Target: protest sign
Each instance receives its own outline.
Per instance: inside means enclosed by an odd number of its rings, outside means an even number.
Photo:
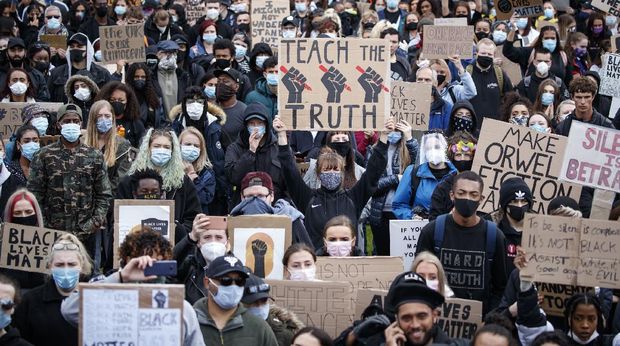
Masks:
[[[342,331],[351,326],[355,319],[355,302],[357,295],[355,290],[351,291],[349,283],[340,282],[314,281],[266,280],[271,286],[270,296],[274,299],[276,305],[283,307],[295,313],[300,320],[307,326],[314,326],[325,330],[332,338],[336,338]]]
[[[620,131],[593,125],[579,121],[573,121],[570,130],[567,147],[572,149],[565,151],[562,167],[559,179],[578,184],[612,191],[620,193]]]
[[[462,338],[471,340],[478,328],[482,326],[482,302],[478,301],[455,298],[447,298],[444,304],[440,309],[440,315],[438,319],[437,326],[452,338]]]
[[[613,35],[610,39],[612,48],[611,53],[620,54],[620,35]]]
[[[592,0],[591,5],[608,14],[613,16],[620,17],[620,3],[616,0]]]
[[[513,12],[517,17],[537,17],[543,14],[544,11],[543,6],[543,0],[499,0],[496,4],[496,20],[507,20],[513,16]]]
[[[424,28],[424,40],[422,53],[423,59],[444,59],[455,55],[459,55],[461,59],[471,59],[473,56],[472,38],[474,34],[473,26],[453,26],[427,25]]]
[[[290,13],[288,0],[252,0],[251,21],[252,43],[255,44],[260,42],[268,44],[275,50],[278,46],[278,42],[281,35],[281,22]]]
[[[398,257],[383,256],[371,257],[318,257],[316,264],[316,276],[319,280],[349,282],[352,291],[362,288],[367,289],[376,289],[387,290],[395,277],[404,271],[402,258]]]
[[[615,221],[594,220],[531,214],[525,214],[522,245],[529,265],[520,271],[521,277],[533,281],[558,284],[575,285],[594,287],[620,288],[620,260],[617,256],[616,246],[620,243],[620,224]]]
[[[556,284],[546,283],[542,282],[536,284],[537,289],[539,294],[543,296],[541,307],[545,312],[548,315],[560,317],[564,317],[564,312],[567,299],[575,294],[593,291],[593,288],[579,286]]]
[[[385,305],[385,299],[389,290],[367,289],[362,288],[357,290],[357,298],[355,304],[355,315],[356,319],[360,319],[365,309],[371,305],[374,305],[383,309]]]
[[[206,15],[206,8],[205,4],[201,2],[200,4],[189,6],[186,7],[186,17],[187,23],[191,26],[195,25],[196,21],[201,17]]]
[[[290,217],[282,215],[246,215],[242,216],[230,217],[227,224],[230,244],[234,254],[259,277],[270,279],[283,279],[284,269],[282,262],[285,250],[292,244],[292,223]]]
[[[461,17],[456,17],[454,18],[435,18],[434,21],[434,25],[439,26],[466,26],[468,25],[467,18]]]
[[[3,138],[10,138],[13,133],[20,127],[23,125],[22,118],[22,112],[23,108],[33,103],[19,102],[10,102],[8,103],[0,103],[0,133]],[[55,103],[37,102],[37,104],[49,112],[55,114],[62,103]]]
[[[79,332],[79,345],[133,345],[137,346],[158,345],[181,345],[183,338],[183,314],[185,290],[183,285],[153,284],[79,284],[80,303]]]
[[[390,112],[390,53],[388,41],[380,39],[281,39],[279,47],[279,60],[282,73],[281,81],[278,85],[278,107],[280,116],[284,122],[292,130],[361,130],[384,129],[384,116]]]
[[[68,50],[67,49],[67,36],[65,35],[40,35],[39,40],[46,43],[51,47],[58,49]]]
[[[499,202],[499,194],[500,186],[506,179],[517,176],[522,178],[531,190],[534,198],[532,209],[535,213],[545,213],[549,202],[557,196],[568,196],[579,201],[581,186],[559,181],[558,178],[562,164],[561,160],[567,144],[567,138],[558,135],[543,133],[524,127],[486,118],[483,123],[473,163],[472,170],[480,175],[484,182],[484,189],[483,194],[486,198],[482,202],[479,210],[485,212],[492,212],[500,209]]]
[[[402,257],[405,270],[410,270],[416,253],[417,245],[421,231],[426,224],[428,224],[428,220],[390,220],[390,255]]]
[[[138,62],[142,62],[146,61],[144,35],[144,24],[136,24],[134,25],[129,25],[99,26],[101,54],[103,63],[115,63],[120,60],[124,60],[128,63]]]
[[[404,119],[410,124],[413,130],[426,131],[429,129],[429,116],[432,99],[431,95],[432,91],[432,85],[423,83],[413,83],[398,81],[392,81],[391,96],[391,116],[396,118],[397,121]]]
[[[114,200],[114,215],[115,219],[114,230],[114,268],[118,268],[119,264],[118,249],[128,234],[141,229],[147,227],[161,234],[174,245],[175,235],[175,224],[174,220],[175,216],[175,206],[173,200],[143,200]]]
[[[566,11],[570,9],[570,1],[568,0],[552,0],[552,2],[554,6],[557,11]]]
[[[51,247],[65,232],[39,227],[26,226],[12,223],[4,223],[2,227],[2,241],[0,261],[0,268],[16,269],[30,272],[49,273],[49,269],[46,266]]]
[[[599,72],[601,81],[600,80],[599,92],[600,94],[615,97],[620,97],[620,54],[607,53],[602,56],[602,66]]]
[[[522,75],[521,68],[519,64],[511,61],[503,55],[503,46],[501,45],[496,47],[496,56],[495,54],[496,59],[501,60],[501,64],[498,64],[502,69],[508,76],[510,80],[515,87],[520,83],[523,77]],[[521,45],[520,41],[514,41],[513,45],[516,47],[520,47]]]

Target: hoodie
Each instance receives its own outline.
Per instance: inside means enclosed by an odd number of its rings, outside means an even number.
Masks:
[[[465,101],[459,101],[455,102],[452,108],[449,121],[448,126],[446,133],[446,137],[448,138],[453,135],[456,131],[454,127],[455,127],[455,118],[456,120],[455,113],[460,109],[465,108],[470,112],[472,116],[473,126],[472,131],[469,131],[473,136],[477,138],[479,134],[478,127],[479,129],[478,123],[477,116],[474,108],[469,101],[463,100]]]
[[[66,96],[69,103],[77,104],[81,108],[83,117],[82,125],[84,129],[87,127],[90,109],[93,103],[95,98],[99,91],[99,88],[96,83],[87,76],[81,74],[77,74],[70,77],[67,81],[64,86],[64,91]],[[74,96],[75,91],[74,86],[75,82],[82,82],[86,84],[90,90],[91,94],[89,99],[85,101],[81,101]]]
[[[269,113],[272,118],[278,113],[277,108],[277,95],[272,93],[268,86],[265,78],[261,77],[256,81],[256,85],[253,91],[248,94],[244,100],[246,104],[255,103],[260,103],[264,105],[267,109]]]

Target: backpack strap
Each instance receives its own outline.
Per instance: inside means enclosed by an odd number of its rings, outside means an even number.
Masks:
[[[448,92],[451,98],[453,104],[456,103],[456,97],[454,93],[453,88],[451,85],[449,88],[448,86]]]
[[[413,169],[412,168],[411,179],[411,192],[410,203],[409,203],[412,207],[413,209],[413,204],[414,204],[417,191],[418,188],[420,184],[420,179],[417,175],[418,170],[420,166],[418,166]]]
[[[435,221],[434,236],[434,251],[436,256],[439,257],[442,255],[440,253],[441,251],[444,238],[445,229],[445,225],[447,214],[439,215]]]
[[[494,259],[496,239],[497,237],[497,226],[494,222],[486,220],[487,229],[486,232],[486,254],[488,255],[489,263],[492,263]]]
[[[503,86],[504,82],[504,78],[502,69],[498,66],[497,65],[493,65],[494,70],[498,83],[500,94],[500,98],[503,98],[504,94]]]

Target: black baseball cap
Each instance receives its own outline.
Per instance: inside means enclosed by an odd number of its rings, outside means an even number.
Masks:
[[[248,277],[247,269],[239,259],[232,255],[226,255],[217,258],[213,260],[205,272],[205,276],[211,278],[216,278],[232,272],[237,272],[242,276],[246,278]]]
[[[281,26],[286,26],[284,25],[292,24],[296,27],[300,26],[298,21],[295,17],[291,16],[286,16],[282,21]]]
[[[390,313],[395,314],[399,306],[406,303],[416,302],[426,304],[432,309],[434,309],[442,305],[446,301],[443,295],[426,285],[426,280],[417,273],[410,271],[401,274],[396,277],[390,286],[386,300],[386,310]]]
[[[24,39],[22,39],[18,37],[10,37],[8,43],[7,48],[19,47],[26,48],[26,46],[23,40]]]
[[[240,72],[233,68],[229,67],[226,68],[221,70],[215,70],[214,72],[214,76],[218,78],[222,75],[227,75],[231,78],[236,82],[239,83],[241,78],[241,76]]]
[[[246,282],[244,291],[244,295],[241,301],[245,304],[251,304],[259,300],[267,298],[271,298],[269,294],[270,290],[270,285],[266,283],[263,279],[253,274],[249,274],[249,276]]]
[[[74,42],[79,43],[77,44],[82,45],[86,46],[88,42],[88,40],[87,36],[82,33],[75,33],[77,34],[72,35],[68,41],[67,40],[67,45],[69,45]]]

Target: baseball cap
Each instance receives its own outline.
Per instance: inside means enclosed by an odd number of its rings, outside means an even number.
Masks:
[[[245,304],[251,304],[259,300],[267,298],[271,298],[269,294],[270,290],[270,285],[266,283],[263,279],[253,274],[249,274],[249,276],[246,282],[244,291],[244,295],[241,301]]]
[[[221,70],[215,70],[214,72],[214,76],[218,78],[222,75],[227,75],[231,78],[236,82],[239,83],[240,81],[241,76],[240,72],[233,68],[229,67]]]
[[[248,273],[246,268],[243,264],[239,259],[232,255],[226,255],[224,256],[220,256],[213,260],[205,272],[205,276],[211,278],[216,278],[232,272],[236,272],[247,279]]]
[[[246,174],[241,183],[241,191],[242,191],[249,187],[254,186],[261,186],[266,187],[269,191],[273,191],[273,183],[271,178],[268,173],[259,171],[251,172]]]
[[[398,307],[402,304],[416,302],[426,304],[432,309],[434,309],[442,305],[446,301],[443,295],[433,289],[428,287],[424,278],[412,271],[408,271],[401,274],[396,277],[390,286],[386,300],[386,311],[395,314]]]
[[[26,48],[26,46],[23,40],[24,39],[22,39],[18,37],[10,37],[8,43],[7,48],[19,47]]]
[[[284,26],[290,24],[292,24],[297,27],[299,26],[299,23],[297,19],[292,16],[286,16],[282,21],[281,25]]]
[[[87,36],[81,33],[77,33],[73,35],[72,35],[68,41],[67,40],[67,45],[69,45],[74,42],[79,44],[80,45],[87,45],[88,40]]]
[[[157,43],[157,50],[160,51],[178,51],[180,48],[178,44],[174,41],[170,40],[164,40]]]
[[[62,118],[62,117],[68,114],[73,113],[77,114],[80,118],[82,121],[82,112],[81,108],[77,105],[72,103],[67,103],[69,104],[63,104],[63,105],[59,107],[57,114],[58,120],[59,122]]]

